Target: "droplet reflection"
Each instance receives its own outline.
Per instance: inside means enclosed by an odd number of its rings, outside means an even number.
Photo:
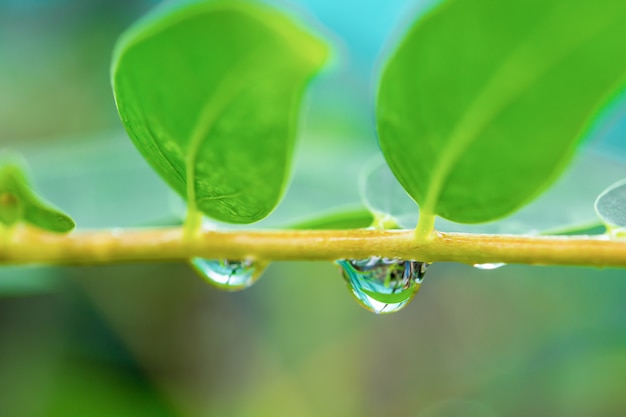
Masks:
[[[486,263],[482,264],[474,264],[473,267],[483,270],[494,270],[502,267],[506,265],[505,263]]]
[[[351,288],[353,294],[357,300],[364,308],[377,314],[394,312],[399,310],[409,303],[418,291],[429,263],[414,261],[410,261],[377,257],[371,257],[363,260],[340,260],[335,262],[340,266],[344,278]]]
[[[229,291],[238,291],[249,287],[256,282],[267,266],[262,263],[256,262],[248,259],[242,260],[211,260],[199,258],[195,258],[190,261],[192,265],[199,275],[211,284],[221,289]]]

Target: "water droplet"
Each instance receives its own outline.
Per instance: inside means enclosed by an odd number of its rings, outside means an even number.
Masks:
[[[473,267],[483,270],[493,270],[497,269],[506,265],[505,263],[486,263],[482,264],[474,264]]]
[[[340,266],[344,278],[350,286],[353,294],[359,303],[368,310],[378,314],[398,311],[411,301],[420,288],[428,263],[376,257],[371,257],[363,260],[340,260],[335,262]]]
[[[249,287],[256,282],[265,269],[267,265],[261,262],[256,262],[249,259],[239,260],[213,260],[198,258],[194,258],[190,262],[200,276],[216,287],[229,291],[238,291]]]

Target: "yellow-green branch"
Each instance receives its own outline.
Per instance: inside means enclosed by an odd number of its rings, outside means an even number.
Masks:
[[[50,234],[31,229],[21,228],[13,233],[0,247],[0,264],[105,264],[125,262],[148,262],[183,261],[193,257],[239,259],[247,257],[266,260],[332,260],[346,258],[363,258],[374,255],[433,262],[448,261],[472,264],[479,263],[499,263],[594,266],[601,267],[626,267],[626,240],[610,240],[600,237],[578,236],[550,237],[437,233],[427,239],[417,240],[413,230],[395,231],[374,230],[274,231],[249,231],[203,232],[192,239],[185,239],[182,228],[77,232],[67,235]]]

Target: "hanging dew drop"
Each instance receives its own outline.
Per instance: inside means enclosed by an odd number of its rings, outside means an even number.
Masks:
[[[371,257],[363,260],[340,260],[335,262],[340,266],[344,278],[350,287],[354,296],[364,308],[377,314],[391,313],[399,310],[409,303],[418,291],[429,263],[376,257]]]
[[[265,263],[253,261],[249,259],[239,260],[213,260],[198,258],[191,259],[191,264],[200,276],[211,284],[218,288],[229,291],[238,291],[249,287],[256,282],[267,266]]]
[[[502,267],[507,265],[504,263],[486,263],[482,264],[474,264],[473,267],[483,270],[494,270]]]

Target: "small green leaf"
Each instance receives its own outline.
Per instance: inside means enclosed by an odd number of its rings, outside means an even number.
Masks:
[[[74,229],[75,223],[70,217],[54,208],[34,194],[22,170],[17,164],[8,163],[0,166],[0,223],[10,227],[20,222],[25,222],[47,231],[65,233]]]
[[[597,221],[596,222],[563,228],[558,230],[548,230],[541,233],[543,235],[575,236],[586,235],[603,235],[606,231],[606,227],[601,222]]]
[[[349,229],[366,228],[371,226],[374,221],[374,217],[368,209],[364,208],[355,208],[333,212],[306,220],[300,222],[290,226],[289,229],[308,230],[325,229],[334,230]]]
[[[112,82],[119,113],[129,135],[143,156],[174,190],[187,199],[191,213],[196,209],[217,220],[233,223],[250,223],[260,220],[272,211],[282,196],[289,172],[298,122],[299,110],[306,84],[325,62],[328,51],[322,43],[276,11],[250,3],[228,0],[177,3],[174,7],[158,10],[134,26],[122,36],[117,45],[112,68]]]
[[[395,304],[406,301],[411,299],[417,291],[415,287],[411,287],[411,288],[401,291],[394,293],[385,294],[365,289],[360,290],[377,301],[381,303],[390,304]],[[419,289],[420,284],[417,284],[417,288]]]
[[[1,223],[7,226],[13,226],[21,220],[22,216],[22,205],[15,194],[12,191],[5,190],[0,193],[0,223]],[[2,185],[0,183],[0,188]],[[2,181],[1,177],[0,181]]]
[[[449,0],[418,22],[408,33],[385,67],[380,83],[377,105],[377,120],[381,147],[387,161],[398,180],[420,207],[422,214],[439,216],[459,223],[479,223],[503,217],[525,205],[551,184],[568,164],[579,142],[598,110],[626,82],[626,8],[622,2],[613,0],[585,1],[577,0]]]
[[[626,235],[626,178],[614,184],[609,187],[599,195],[595,202],[595,210],[598,215],[612,233],[619,236]]]

